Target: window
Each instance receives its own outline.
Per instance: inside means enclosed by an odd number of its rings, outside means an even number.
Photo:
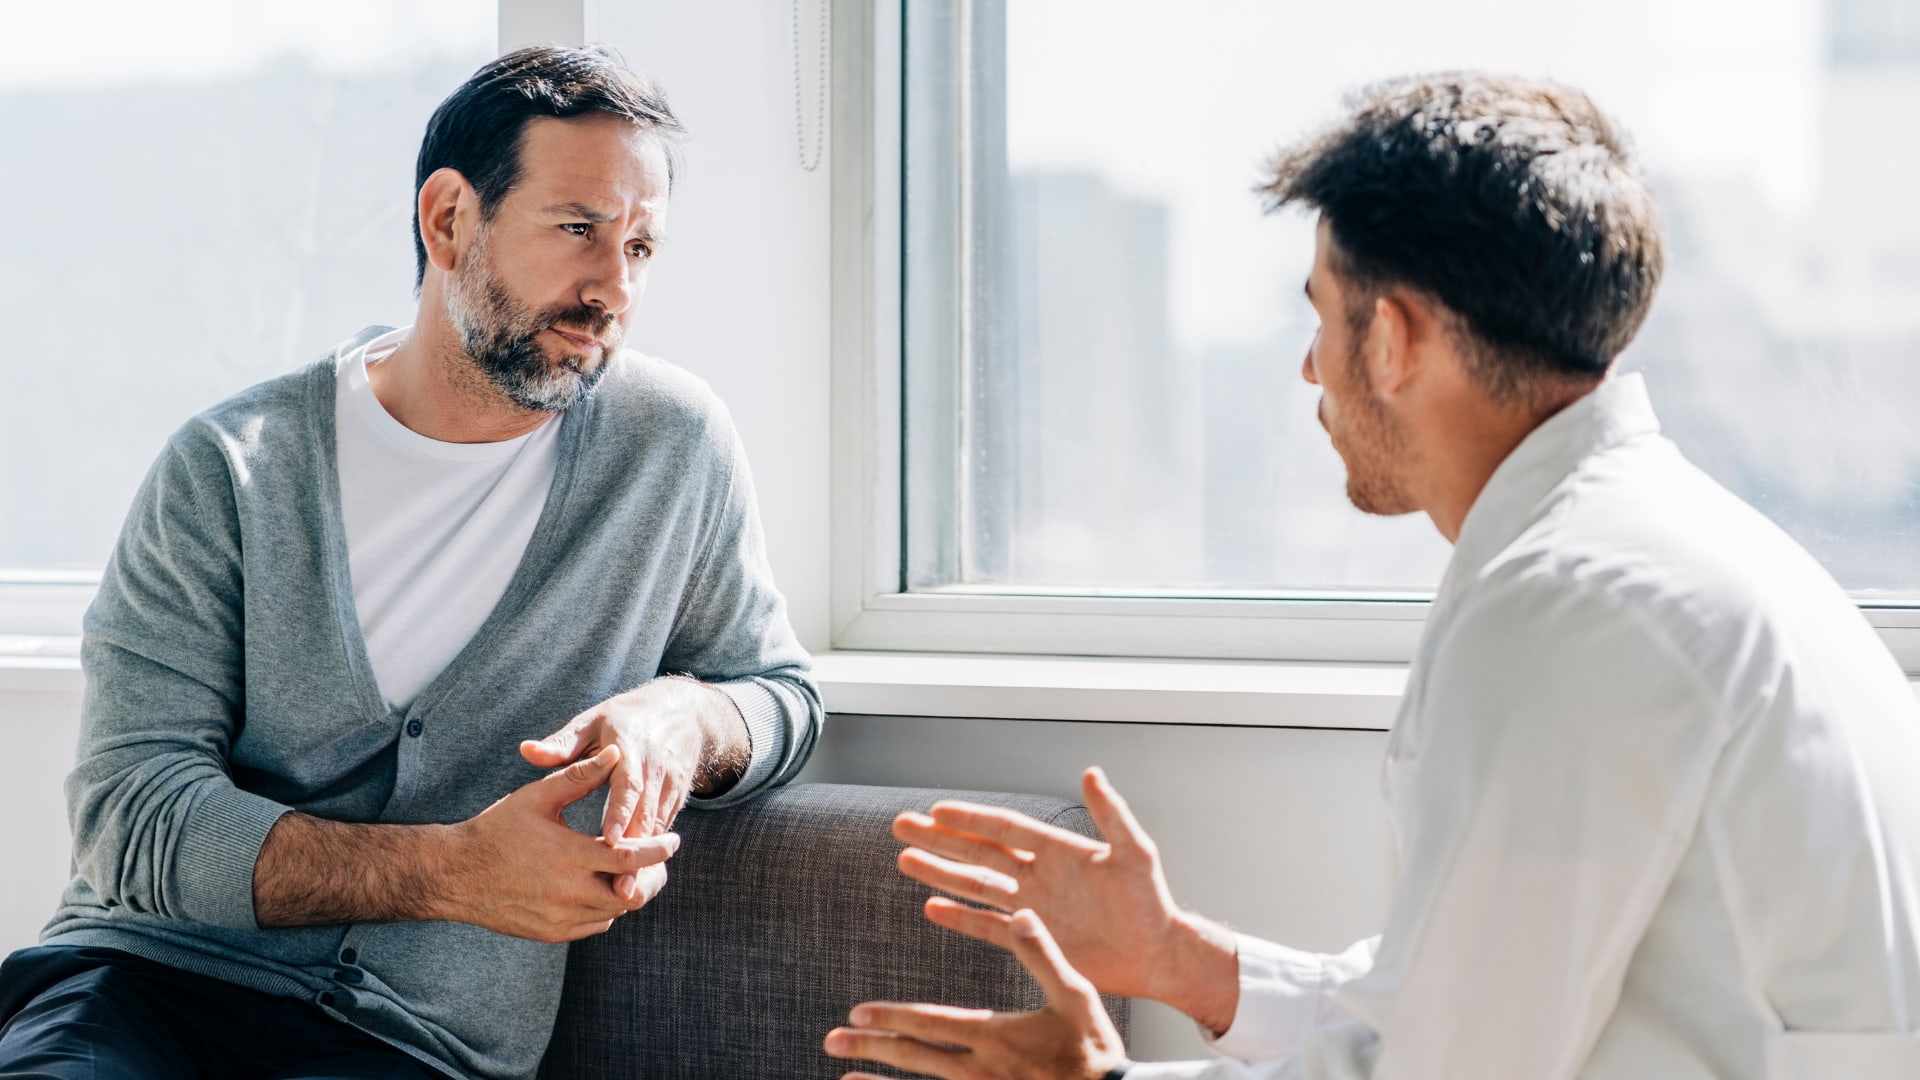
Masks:
[[[1920,107],[1920,11],[1904,0],[1790,0],[1758,6],[1727,0],[1531,3],[1521,0],[1349,7],[1131,0],[909,0],[902,9],[899,281],[900,317],[900,546],[870,545],[868,591],[859,612],[842,613],[849,645],[1350,659],[1403,659],[1448,550],[1423,517],[1368,519],[1346,505],[1341,467],[1312,415],[1318,391],[1298,378],[1314,319],[1299,292],[1311,259],[1311,221],[1299,214],[1264,217],[1252,190],[1271,151],[1332,112],[1344,91],[1393,74],[1469,66],[1551,76],[1585,88],[1631,132],[1666,221],[1670,266],[1653,314],[1621,365],[1645,372],[1667,431],[1697,463],[1784,526],[1871,609],[1920,602],[1920,311],[1920,205],[1909,197],[1920,151],[1884,132]],[[1892,639],[1910,615],[1873,611]],[[996,616],[1017,611],[1046,626],[1032,633]],[[911,610],[934,616],[913,626],[891,617]]]
[[[9,165],[0,172],[0,321],[8,327],[7,420],[0,436],[0,581],[12,583],[0,632],[78,632],[74,618],[104,563],[135,489],[171,431],[194,413],[242,387],[303,365],[368,323],[402,324],[412,318],[412,163],[427,116],[447,91],[495,52],[495,0],[349,0],[319,5],[226,0],[95,0],[82,4],[13,4],[0,8],[0,140]]]

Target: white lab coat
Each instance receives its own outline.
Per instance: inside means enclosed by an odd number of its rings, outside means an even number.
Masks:
[[[1400,875],[1381,936],[1332,957],[1240,938],[1241,1000],[1233,1027],[1213,1044],[1224,1061],[1136,1065],[1128,1080],[1279,1078],[1470,1080],[1889,1080],[1920,1075],[1920,707],[1881,642],[1827,572],[1779,530],[1697,470],[1660,434],[1640,377],[1617,376],[1533,432],[1497,470],[1469,513],[1431,614],[1389,746],[1383,781],[1400,855]]]

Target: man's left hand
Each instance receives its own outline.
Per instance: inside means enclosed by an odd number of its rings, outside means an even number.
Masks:
[[[927,1004],[864,1003],[852,1009],[852,1027],[836,1028],[827,1035],[824,1048],[830,1056],[872,1061],[908,1071],[953,1080],[1099,1080],[1126,1063],[1124,1047],[1093,986],[1068,963],[1042,921],[1029,909],[1014,914],[1009,924],[1011,949],[1044,990],[1048,1004],[1031,1013],[1000,1013]],[[842,1080],[889,1080],[873,1073],[847,1073]]]
[[[558,731],[540,740],[523,742],[519,749],[528,762],[543,768],[557,768],[592,756],[608,745],[620,745],[621,757],[609,780],[601,834],[611,844],[628,837],[647,837],[668,831],[690,793],[708,794],[723,790],[739,777],[751,751],[746,727],[730,697],[718,689],[688,677],[664,675],[579,713]],[[622,875],[614,888],[624,896],[638,885],[631,875]]]

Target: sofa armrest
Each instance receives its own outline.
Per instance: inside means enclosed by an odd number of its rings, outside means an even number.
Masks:
[[[682,813],[675,828],[684,838],[664,891],[645,908],[571,947],[563,1001],[541,1076],[574,1080],[812,1080],[836,1080],[848,1067],[823,1054],[821,1040],[864,1000],[932,1001],[966,1007],[1023,1010],[1040,1006],[1043,994],[1009,953],[928,924],[921,911],[929,889],[900,875],[894,864],[902,845],[889,832],[894,815],[947,797],[1009,807],[1086,835],[1097,835],[1083,806],[1054,796],[817,784],[784,787],[735,809]],[[1108,1009],[1125,1037],[1131,1016],[1125,999],[1108,999]]]

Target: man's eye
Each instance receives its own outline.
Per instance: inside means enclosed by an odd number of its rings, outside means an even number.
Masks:
[[[577,236],[586,236],[590,234],[592,226],[586,223],[569,223],[560,226],[565,230]]]
[[[650,246],[643,242],[636,241],[629,246],[629,254],[633,257],[639,259],[645,259],[651,257],[651,250]]]

